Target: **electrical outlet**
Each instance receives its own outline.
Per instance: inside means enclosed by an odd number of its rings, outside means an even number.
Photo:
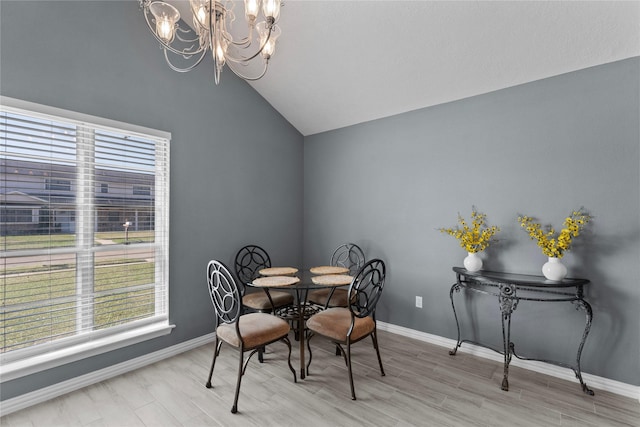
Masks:
[[[417,308],[421,308],[423,307],[422,302],[422,297],[420,296],[416,296],[415,305]]]

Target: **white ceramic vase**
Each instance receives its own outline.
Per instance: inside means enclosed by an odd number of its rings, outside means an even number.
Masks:
[[[482,268],[483,262],[477,253],[473,253],[469,252],[467,256],[464,259],[463,263],[466,270],[472,272],[478,271]]]
[[[566,277],[567,273],[567,269],[562,263],[559,258],[555,257],[549,257],[547,262],[543,265],[542,270],[543,275],[548,279],[555,281],[561,281]]]

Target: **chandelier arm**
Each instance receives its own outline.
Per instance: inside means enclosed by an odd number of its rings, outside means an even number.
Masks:
[[[238,58],[233,56],[229,54],[226,54],[225,57],[228,61],[236,63],[246,63],[257,57],[260,53],[261,54],[271,37],[272,29],[273,27],[269,28],[269,33],[267,37],[260,47],[259,50],[252,55],[248,57],[242,57]]]
[[[243,39],[238,41],[232,40],[234,39],[229,39],[225,37],[231,44],[235,46],[239,46],[243,48],[248,48],[251,44],[251,38],[248,36]]]
[[[211,16],[212,1],[209,1],[209,8],[206,12],[209,14],[208,25],[203,24],[197,17],[198,15],[198,11],[194,9],[194,4],[190,1],[190,8],[192,15],[193,24],[195,27],[194,32],[199,35],[204,31],[210,33],[212,29]]]
[[[240,40],[234,40],[232,36],[228,37],[224,36],[228,43],[233,44],[231,45],[238,46],[244,48],[248,47],[251,45],[253,33],[253,26],[249,26],[249,34]],[[224,25],[224,31],[223,35],[225,33],[230,35],[230,34],[226,32],[226,25]]]
[[[222,27],[221,33],[228,44],[245,48],[251,45],[252,37],[253,33],[254,25],[249,25],[249,34],[240,40],[234,40],[233,36],[227,38],[225,34],[229,34],[226,27],[226,16],[223,15],[221,21],[220,19],[220,24]]]
[[[145,21],[150,31],[154,37],[160,44],[164,51],[168,50],[175,54],[180,55],[184,57],[188,57],[199,54],[206,51],[205,46],[199,46],[198,50],[184,50],[177,49],[168,44],[157,35],[154,29],[149,20],[147,13],[148,13],[146,8],[144,12]],[[180,38],[178,38],[182,41],[194,41],[197,39],[191,40],[187,40]],[[188,48],[190,49],[194,46],[193,45]],[[179,29],[182,31],[187,32],[181,29]]]
[[[194,34],[196,38],[185,38],[181,37],[179,33],[177,32],[176,31],[175,36],[177,38],[181,41],[187,43],[191,43],[198,42],[200,37],[198,36],[200,35]],[[183,28],[178,27],[176,28],[179,32],[187,34],[191,32],[192,31],[181,29]]]
[[[264,67],[260,75],[259,75],[255,77],[251,77],[243,74],[237,70],[229,63],[227,64],[230,70],[239,77],[245,80],[250,81],[256,81],[262,78],[266,73],[268,69],[268,61],[266,61],[264,65]]]
[[[166,49],[163,49],[165,59],[169,67],[174,71],[183,73],[188,72],[195,68],[203,60],[206,55],[206,51],[204,51],[200,52],[200,56],[194,63],[187,67],[183,68],[178,67],[173,64],[169,58],[168,54]]]
[[[225,54],[225,59],[230,63],[242,64],[246,64],[250,62],[252,60],[256,58],[256,56],[262,52],[258,50],[258,52],[250,57],[246,58],[242,57],[234,57],[229,54]]]

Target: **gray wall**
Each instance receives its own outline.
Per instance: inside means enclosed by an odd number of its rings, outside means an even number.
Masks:
[[[473,204],[488,215],[489,222],[502,228],[498,242],[483,254],[485,269],[538,274],[546,258],[515,221],[520,212],[559,226],[571,211],[583,206],[595,217],[586,234],[577,238],[575,248],[563,258],[571,276],[591,279],[586,295],[594,310],[593,326],[581,359],[584,372],[640,386],[640,310],[640,257],[639,58],[633,58],[479,96],[304,138],[304,259],[306,266],[327,261],[334,246],[350,240],[361,245],[368,256],[387,260],[389,277],[378,318],[384,322],[455,339],[455,325],[448,294],[455,277],[450,267],[461,264],[466,253],[452,237],[439,233],[436,228],[454,226],[458,212],[468,218]],[[517,351],[525,355],[575,363],[575,354],[584,324],[585,314],[568,304],[520,304],[514,316],[513,333]],[[497,300],[488,298],[465,299],[457,294],[460,311],[472,313],[462,317],[467,338],[478,338],[495,345],[502,342]],[[414,308],[416,295],[424,296],[424,309]],[[469,316],[480,326],[470,327]]]
[[[3,95],[172,132],[171,179],[170,317],[177,326],[171,335],[1,385],[3,400],[212,332],[212,312],[204,286],[203,267],[211,257],[230,262],[237,248],[252,241],[267,247],[277,264],[300,264],[303,238],[305,264],[327,263],[333,247],[348,240],[361,244],[369,256],[383,257],[389,266],[389,281],[379,315],[383,321],[451,338],[456,335],[447,294],[454,278],[449,266],[461,264],[464,253],[455,240],[436,231],[437,227],[454,225],[458,211],[467,216],[473,204],[489,215],[489,221],[502,227],[500,242],[483,254],[486,268],[537,274],[545,259],[514,221],[517,213],[527,213],[558,225],[571,209],[585,205],[596,217],[590,231],[564,259],[573,276],[589,277],[593,282],[586,294],[595,311],[594,326],[583,356],[583,371],[640,386],[638,359],[640,227],[638,58],[593,68],[485,95],[305,138],[303,159],[303,137],[246,84],[225,71],[220,87],[213,84],[211,70],[204,64],[187,75],[171,72],[143,22],[136,2],[15,2],[3,0],[0,6],[0,91]],[[571,360],[575,336],[585,317],[571,307],[523,306],[519,306],[514,328],[516,343],[525,352]],[[500,324],[495,301],[466,301],[466,306],[484,327],[469,333],[494,341]],[[413,308],[415,295],[424,296],[424,309]],[[547,337],[549,328],[561,337]]]
[[[208,260],[215,257],[230,264],[238,248],[249,243],[259,243],[271,253],[274,263],[298,265],[301,261],[303,137],[248,85],[226,70],[219,86],[214,86],[211,68],[203,64],[189,74],[179,74],[169,69],[155,40],[148,31],[136,1],[96,2],[21,2],[1,1],[0,91],[2,95],[171,132],[170,320],[177,326],[170,335],[86,360],[2,384],[2,400],[213,332],[213,310],[207,294],[204,271]]]

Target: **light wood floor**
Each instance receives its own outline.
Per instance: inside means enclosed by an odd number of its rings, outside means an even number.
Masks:
[[[351,401],[343,358],[334,356],[332,345],[318,337],[312,339],[313,357],[310,376],[294,384],[286,362],[286,345],[279,343],[270,346],[262,365],[253,357],[242,382],[238,414],[231,414],[237,367],[237,352],[224,345],[214,373],[214,389],[204,387],[214,345],[208,345],[1,418],[2,427],[27,426],[291,426],[596,426],[640,426],[640,405],[638,401],[595,389],[594,397],[583,394],[577,382],[568,382],[515,367],[510,370],[510,392],[500,391],[502,368],[500,363],[461,353],[454,357],[448,356],[448,349],[381,331],[379,337],[386,376],[381,378],[370,339],[353,346],[354,373],[357,401]],[[292,362],[297,366],[296,342],[292,340],[294,347]]]

